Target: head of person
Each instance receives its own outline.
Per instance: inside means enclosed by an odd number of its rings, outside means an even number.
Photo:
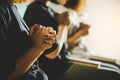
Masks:
[[[66,5],[65,3],[65,7],[70,8],[78,12],[82,10],[83,10],[83,9],[85,5],[85,0],[67,0]]]
[[[50,1],[58,4],[65,5],[67,1],[68,0],[50,0]]]

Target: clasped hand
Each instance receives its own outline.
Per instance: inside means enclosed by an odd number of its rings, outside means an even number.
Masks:
[[[84,23],[80,23],[80,27],[79,27],[78,31],[82,32],[83,37],[84,36],[88,34],[89,32],[90,25],[89,27],[89,25]]]
[[[41,25],[36,24],[32,26],[30,30],[30,37],[32,41],[34,46],[38,48],[42,48],[44,50],[49,48],[53,46],[52,45],[55,41],[56,35],[56,31],[52,30],[54,29],[50,27],[46,27]]]
[[[55,17],[59,24],[60,25],[68,26],[70,23],[69,15],[68,12],[65,12],[61,14],[56,13],[54,17]]]

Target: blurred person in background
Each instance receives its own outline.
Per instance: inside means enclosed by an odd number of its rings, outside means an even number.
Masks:
[[[89,31],[89,28],[90,26],[84,22],[83,22],[82,18],[84,17],[84,13],[80,15],[79,13],[83,11],[81,10],[83,10],[85,6],[85,1],[87,0],[67,0],[67,4],[66,2],[65,6],[68,10],[70,15],[70,23],[68,31],[67,45],[68,43],[67,51],[68,51],[73,55],[75,55],[75,57],[84,58],[89,58],[90,54],[90,53],[85,45],[82,43],[81,38],[87,35],[88,35]]]
[[[73,55],[77,55],[77,57],[79,56],[81,58],[88,58],[90,54],[90,53],[86,46],[82,43],[81,38],[81,37],[86,36],[89,32],[89,28],[90,26],[88,24],[84,23],[82,19],[84,18],[84,12],[81,17],[81,14],[78,14],[84,9],[85,5],[85,0],[67,0],[67,2],[64,6],[60,4],[53,3],[49,1],[48,1],[46,5],[55,13],[61,14],[62,13],[67,11],[69,14],[70,23],[68,27],[68,33],[66,43],[67,43],[66,47],[67,45],[67,51],[68,51]]]
[[[84,23],[86,17],[84,12],[83,11],[85,7],[86,0],[67,0],[67,3],[65,5],[66,8],[68,9],[70,17],[70,23],[68,31],[67,45],[68,43],[67,51],[69,51],[73,56],[85,59],[90,59],[100,61],[114,64],[118,66],[119,65],[120,65],[119,63],[120,62],[114,59],[106,58],[101,56],[97,56],[95,53],[93,54],[86,45],[84,45],[81,39],[83,37],[89,34],[90,25],[85,23],[85,21]]]

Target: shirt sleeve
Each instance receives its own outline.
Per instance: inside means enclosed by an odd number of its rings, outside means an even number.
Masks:
[[[12,57],[11,48],[8,42],[7,37],[7,30],[8,26],[7,26],[9,18],[9,15],[7,18],[6,15],[5,10],[2,8],[0,8],[0,80],[4,80],[7,76],[11,74],[15,67],[15,63]]]

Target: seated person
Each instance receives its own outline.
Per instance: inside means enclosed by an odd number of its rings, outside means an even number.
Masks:
[[[89,58],[90,53],[85,45],[82,43],[81,38],[87,35],[88,35],[89,31],[89,27],[90,27],[89,25],[84,23],[84,21],[83,23],[81,18],[84,16],[79,16],[78,12],[79,14],[83,9],[85,5],[85,0],[68,0],[65,6],[68,10],[70,15],[70,23],[68,31],[68,35],[67,42],[68,46],[67,51],[68,51],[73,55],[75,55],[75,57],[84,58]]]
[[[66,52],[64,44],[66,42],[68,30],[69,20],[69,16],[67,12],[63,12],[62,14],[58,14],[51,9],[48,5],[48,3],[46,6],[46,0],[36,0],[36,1],[30,4],[27,9],[24,16],[24,19],[29,26],[35,24],[33,23],[41,24],[45,26],[52,26],[55,31],[56,29],[57,33],[57,37],[56,44],[50,49],[44,52],[48,54],[46,55],[43,54],[39,60],[40,66],[47,74],[50,80],[81,80],[80,79],[84,80],[88,80],[96,78],[96,80],[102,80],[101,76],[103,77],[102,73],[108,73],[114,75],[114,78],[112,75],[112,78],[106,74],[104,74],[105,79],[107,80],[112,79],[118,77],[118,74],[113,72],[99,70],[89,67],[88,69],[88,67],[84,69],[82,68],[83,66],[79,64],[73,62],[73,63],[70,62],[64,58],[66,54]],[[66,0],[50,0],[50,1],[58,4],[59,3],[63,5],[63,3],[64,5]],[[65,72],[65,76],[67,72],[69,72],[67,78],[63,78],[62,76],[63,76]],[[91,74],[91,76],[95,75],[99,75],[96,77],[96,76],[88,78],[90,76],[86,77],[85,76],[88,75]],[[89,71],[84,73],[84,78],[83,76],[82,78],[82,72],[85,70]],[[94,70],[97,72],[93,72]],[[90,71],[92,71],[89,73],[87,73]],[[71,75],[73,78],[71,79]],[[81,69],[82,69],[84,70],[82,71]],[[70,73],[70,77],[69,75]],[[77,75],[74,75],[75,74]]]
[[[118,66],[119,65],[120,65],[119,61],[120,63],[120,61],[113,59],[108,58],[100,56],[95,55],[97,54],[92,54],[92,53],[82,42],[81,38],[87,35],[88,35],[89,31],[89,27],[90,27],[89,25],[84,23],[83,21],[84,15],[84,13],[81,14],[81,11],[84,9],[86,0],[67,0],[67,4],[66,2],[65,6],[68,10],[70,15],[70,23],[68,31],[68,37],[67,42],[68,46],[67,51],[69,51],[73,56],[81,58],[94,60],[99,61],[110,63]]]
[[[29,26],[30,26],[36,23],[39,24],[46,26],[52,26],[55,31],[56,29],[57,35],[57,37],[56,44],[53,44],[53,47],[49,50],[47,50],[44,52],[48,54],[46,55],[42,55],[40,59],[39,58],[39,63],[43,65],[41,66],[48,75],[51,80],[57,80],[57,78],[59,78],[66,70],[66,68],[68,68],[70,64],[65,64],[59,59],[62,59],[62,55],[63,57],[66,52],[65,51],[64,42],[66,42],[65,40],[67,37],[67,35],[65,35],[67,32],[67,27],[68,29],[67,25],[69,24],[69,20],[67,12],[66,12],[62,14],[54,14],[54,12],[45,5],[43,1],[47,1],[45,0],[38,0],[34,2],[29,5],[25,13],[24,18],[24,19],[28,25]],[[62,65],[64,66],[59,69],[59,65],[60,66]],[[54,16],[58,17],[58,19],[54,18]],[[67,0],[64,0],[63,2],[64,5],[64,2],[65,1]],[[64,17],[64,18],[62,17],[63,15]],[[56,72],[57,70],[57,74]]]
[[[66,11],[70,12],[69,13],[70,23],[68,27],[68,33],[67,44],[68,48],[67,46],[67,51],[68,51],[73,55],[77,55],[77,57],[84,58],[88,58],[90,54],[90,53],[86,46],[82,44],[84,43],[81,42],[81,37],[85,36],[89,33],[88,29],[89,31],[89,25],[82,22],[81,17],[83,16],[79,16],[78,13],[79,12],[81,11],[84,6],[85,2],[85,0],[67,0],[67,4],[66,2],[65,6],[58,4],[53,3],[49,1],[47,2],[47,6],[50,8],[56,13],[60,14]],[[72,3],[74,4],[71,4]]]
[[[19,15],[14,4],[12,2],[13,0],[9,1],[11,0],[0,0],[0,80],[48,80],[46,73],[41,70],[38,63],[37,64],[37,59],[41,56],[46,49],[50,48],[55,41],[56,35],[54,30],[50,27],[46,28],[43,26],[38,25],[34,25],[30,28],[32,29],[30,31],[29,28],[24,22],[24,21]],[[14,0],[15,1],[13,2],[18,2],[21,0]],[[31,0],[27,0],[29,1]]]

